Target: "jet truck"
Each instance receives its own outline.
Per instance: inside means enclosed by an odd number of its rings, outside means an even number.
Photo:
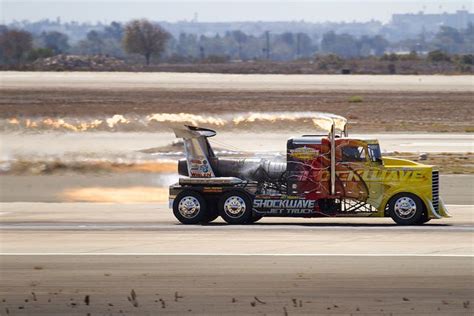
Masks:
[[[228,158],[216,156],[207,138],[217,135],[214,130],[193,126],[186,126],[174,129],[177,138],[183,138],[186,158],[178,161],[179,182],[169,187],[169,202],[175,216],[182,224],[203,224],[211,222],[220,216],[227,224],[251,224],[264,217],[390,217],[399,225],[419,225],[434,219],[450,217],[439,195],[439,172],[435,167],[406,160],[382,156],[378,141],[374,139],[349,138],[346,120],[336,116],[324,117],[327,132],[322,135],[307,135],[289,138],[287,142],[286,161],[258,158]]]

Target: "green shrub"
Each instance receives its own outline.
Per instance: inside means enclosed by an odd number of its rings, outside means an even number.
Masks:
[[[474,133],[474,127],[466,127],[465,130],[465,132],[470,133]]]
[[[359,103],[363,102],[363,98],[360,96],[351,96],[348,101],[350,103]]]
[[[462,64],[469,65],[474,65],[474,54],[466,54],[461,56],[460,61]]]
[[[46,58],[50,57],[54,55],[53,51],[49,48],[37,48],[32,50],[28,53],[27,58],[30,61],[34,61],[40,58]]]
[[[437,50],[429,52],[427,57],[428,61],[433,62],[450,62],[451,60],[450,56],[446,53],[440,50]]]
[[[401,57],[394,53],[390,53],[392,54],[384,54],[381,58],[380,56],[380,60],[385,61],[392,61],[390,62],[398,61],[400,58]]]

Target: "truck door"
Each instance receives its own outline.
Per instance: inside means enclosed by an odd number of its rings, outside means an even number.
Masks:
[[[364,178],[364,174],[368,167],[369,162],[367,158],[367,147],[364,142],[356,140],[342,140],[338,142],[336,150],[336,194],[343,198],[355,199],[361,201],[366,201],[369,195],[369,190]]]
[[[378,143],[369,143],[367,147],[369,165],[368,166],[369,171],[366,180],[369,190],[369,197],[366,202],[378,209],[382,202],[384,194],[384,182],[382,178],[383,172],[383,163],[381,155],[380,148]]]

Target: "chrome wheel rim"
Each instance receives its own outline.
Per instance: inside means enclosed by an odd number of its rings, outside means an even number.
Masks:
[[[229,217],[236,218],[240,217],[245,213],[246,209],[246,205],[245,200],[238,196],[232,196],[228,198],[227,198],[224,203],[224,210],[225,212]]]
[[[200,210],[200,204],[197,198],[196,198],[192,196],[184,196],[180,201],[178,205],[178,210],[180,214],[184,217],[189,219],[193,218],[198,215],[198,214]]]
[[[402,218],[403,219],[409,219],[413,217],[416,213],[417,209],[415,201],[412,198],[408,197],[402,197],[398,199],[397,199],[394,206],[394,210],[398,217]]]

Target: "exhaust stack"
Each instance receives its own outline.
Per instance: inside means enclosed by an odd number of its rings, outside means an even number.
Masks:
[[[175,128],[174,131],[177,138],[182,138],[184,142],[184,146],[186,157],[186,162],[187,176],[198,178],[209,178],[216,177],[209,159],[216,159],[215,155],[207,139],[208,137],[212,137],[217,134],[214,130],[186,125],[185,125],[184,128]]]

